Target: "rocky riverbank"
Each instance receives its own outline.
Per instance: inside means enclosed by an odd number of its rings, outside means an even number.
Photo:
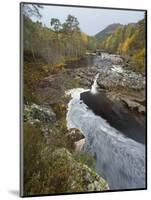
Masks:
[[[98,87],[97,90],[102,92],[102,90],[106,92],[108,97],[110,100],[119,102],[119,101],[129,108],[130,110],[134,110],[140,113],[144,114],[145,112],[145,100],[146,80],[144,75],[126,68],[123,61],[120,57],[118,57],[111,55],[111,58],[107,53],[107,56],[101,57],[100,56],[96,57],[95,63],[92,67],[81,68],[74,70],[74,79],[78,80],[79,81],[81,86],[85,88],[90,88],[93,83],[93,80],[96,74],[100,74],[97,80]]]
[[[100,91],[104,90],[107,94],[110,99],[114,101],[119,101],[132,110],[137,111],[141,113],[145,113],[145,93],[146,87],[145,89],[146,83],[145,77],[142,73],[135,72],[127,68],[124,62],[120,56],[106,54],[101,56],[96,56],[94,60],[94,64],[90,66],[76,68],[72,68],[72,66],[61,71],[57,74],[48,76],[40,83],[40,87],[37,89],[36,94],[38,100],[40,104],[44,104],[49,105],[60,102],[64,99],[64,94],[67,90],[78,87],[82,88],[89,89],[93,83],[94,78],[97,73],[99,73],[99,76],[97,80],[98,87],[97,90]]]
[[[26,187],[32,188],[32,190],[28,190],[28,194],[32,195],[33,193],[36,194],[37,189],[33,190],[32,182],[36,180],[40,183],[37,185],[39,185],[41,194],[54,193],[62,193],[84,192],[99,191],[108,190],[109,188],[107,183],[102,177],[97,174],[92,166],[94,162],[93,157],[89,154],[82,153],[83,146],[85,142],[85,138],[79,129],[72,128],[67,130],[66,123],[64,120],[66,116],[59,118],[52,108],[53,107],[47,106],[34,104],[24,105],[24,137],[25,145],[29,145],[30,149],[32,148],[37,149],[34,154],[36,158],[38,155],[38,160],[34,160],[34,162],[30,170],[34,168],[34,173],[31,177],[29,182]],[[35,172],[34,165],[37,169],[37,164],[34,163],[38,163],[45,168],[38,170],[39,175]],[[42,133],[41,140],[38,140],[39,136],[38,137],[39,132]],[[37,144],[30,144],[30,142],[37,140]],[[31,140],[26,136],[30,133]],[[45,187],[40,185],[45,181]],[[47,174],[47,180],[43,177]],[[26,159],[26,153],[29,153],[25,151],[24,153]],[[52,183],[57,185],[52,187]],[[62,186],[60,191],[60,183]],[[26,151],[29,148],[25,147]],[[42,140],[45,139],[45,142]],[[31,146],[34,145],[34,147]]]

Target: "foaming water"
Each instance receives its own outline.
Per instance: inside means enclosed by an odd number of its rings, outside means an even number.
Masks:
[[[89,91],[93,94],[96,94],[97,93],[97,89],[98,85],[97,84],[97,80],[99,76],[99,73],[95,76],[93,85],[91,86],[91,90]]]
[[[77,88],[79,89],[74,89],[67,92],[67,95],[71,95],[72,99],[70,101],[68,105],[67,120],[67,128],[77,128],[81,130],[85,136],[86,141],[85,146],[85,150],[91,152],[95,156],[96,160],[96,172],[106,179],[109,185],[110,189],[115,190],[123,189],[127,189],[144,188],[145,186],[145,147],[144,145],[124,136],[124,135],[113,127],[108,124],[106,120],[101,117],[94,114],[82,100],[80,100],[80,93],[88,91],[81,88]]]

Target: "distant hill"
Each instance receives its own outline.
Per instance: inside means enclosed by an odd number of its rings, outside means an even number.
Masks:
[[[119,23],[113,23],[115,24],[111,24],[101,31],[96,34],[95,37],[96,39],[100,41],[101,40],[112,34],[114,34],[118,27],[119,28],[123,27],[123,25]]]
[[[116,24],[112,24],[106,27],[106,28],[95,35],[95,39],[97,40],[97,48],[105,50],[108,52],[115,53],[119,54],[131,60],[133,67],[138,71],[142,71],[142,73],[145,69],[145,61],[146,49],[145,45],[146,39],[145,34],[146,36],[146,23],[145,18],[135,23],[130,23],[126,25]]]

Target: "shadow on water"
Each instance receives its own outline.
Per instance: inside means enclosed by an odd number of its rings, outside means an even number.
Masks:
[[[81,93],[80,97],[84,102],[95,114],[100,116],[106,120],[110,125],[118,130],[128,137],[140,143],[145,144],[145,124],[141,124],[137,121],[133,115],[133,113],[131,112],[122,105],[118,104],[118,105],[110,101],[106,96],[104,92],[99,93],[95,94],[91,94],[91,92],[85,92]]]

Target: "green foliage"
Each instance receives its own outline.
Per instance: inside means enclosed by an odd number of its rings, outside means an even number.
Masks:
[[[44,146],[44,138],[42,135],[42,133],[39,128],[37,128],[27,123],[25,123],[24,126],[24,163],[24,181],[25,193],[28,191],[30,191],[30,187],[29,187],[28,183],[30,180],[34,172],[35,173],[37,174],[40,169],[39,163],[40,157],[40,153]]]
[[[54,150],[51,146],[49,147],[45,142],[41,132],[40,129],[32,125],[26,123],[24,127],[24,193],[25,195],[42,194],[46,194],[56,192],[61,192],[67,190],[66,186],[68,177],[69,176],[68,171],[68,166],[66,166],[66,162],[65,159],[53,159],[52,152]]]
[[[24,125],[24,195],[34,195],[55,193],[84,191],[84,188],[87,187],[87,183],[84,181],[83,177],[85,177],[82,173],[89,171],[83,164],[87,165],[93,169],[95,168],[95,162],[93,158],[90,154],[86,153],[78,153],[70,154],[68,150],[73,151],[73,147],[68,137],[61,131],[60,126],[56,127],[49,127],[51,131],[47,137],[47,141],[44,137],[41,130],[40,125],[32,125],[26,122]],[[95,173],[91,172],[91,176],[96,176]],[[72,182],[76,185],[71,185]]]
[[[24,127],[24,191],[25,195],[40,194],[45,194],[55,192],[60,192],[65,190],[65,184],[66,186],[68,176],[66,163],[64,159],[61,160],[57,159],[53,160],[52,152],[57,148],[62,147],[63,147],[65,143],[65,148],[67,145],[66,140],[64,140],[63,134],[58,134],[56,129],[52,129],[51,138],[47,145],[46,141],[44,138],[40,129],[40,127],[35,126],[25,122]]]
[[[59,32],[61,27],[61,25],[60,21],[56,18],[52,18],[50,23],[54,30],[54,31]]]
[[[88,50],[91,51],[95,51],[97,46],[97,42],[95,37],[89,36],[88,37]]]
[[[122,27],[118,27],[114,33],[110,35],[103,39],[105,40],[100,41],[100,47],[114,53],[119,53],[124,56],[123,57],[127,56],[138,66],[134,68],[136,69],[134,70],[140,71],[140,68],[142,72],[143,71],[145,70],[145,23],[145,19],[142,20],[135,24],[129,24]]]
[[[136,69],[142,72],[144,72],[145,66],[145,62],[146,64],[145,59],[146,55],[145,57],[146,51],[145,53],[145,48],[141,49],[131,58],[135,61],[135,62],[137,66],[136,68],[138,68]]]
[[[76,152],[73,154],[75,159],[76,160],[81,163],[84,164],[85,164],[91,168],[93,170],[95,170],[95,166],[96,162],[94,158],[90,153],[86,152],[77,152],[79,153]]]
[[[40,57],[48,64],[54,66],[63,65],[64,65],[66,58],[71,57],[80,57],[84,55],[87,47],[88,42],[87,35],[81,32],[79,27],[79,23],[76,17],[72,16],[73,15],[68,15],[66,20],[62,25],[59,20],[60,19],[52,18],[50,22],[52,29],[44,26],[39,22],[34,22],[28,17],[29,18],[24,18],[24,55],[26,55],[29,51],[32,56],[32,58],[35,62]]]
[[[25,62],[24,65],[24,75],[23,73],[24,79],[24,103],[36,102],[37,100],[35,94],[34,96],[34,91],[36,90],[38,86],[40,81],[44,78],[45,75],[46,77],[46,73],[42,68],[43,65],[39,63],[33,63]]]
[[[65,33],[70,33],[79,32],[80,30],[79,26],[79,22],[78,22],[77,18],[69,14],[67,17],[67,18],[65,22],[66,23],[63,23],[62,27],[63,25],[63,31],[67,32]]]
[[[52,105],[52,107],[57,116],[57,118],[61,118],[66,116],[67,109],[66,105],[62,102],[63,103],[57,103]]]
[[[23,52],[24,50],[24,102],[29,103],[32,101],[38,103],[38,100],[34,93],[40,82],[46,74],[55,74],[62,70],[66,64],[66,62],[75,60],[79,59],[84,56],[87,48],[94,50],[97,46],[93,37],[90,39],[85,33],[81,32],[77,18],[71,15],[68,15],[64,23],[60,23],[59,19],[55,18],[50,19],[51,28],[45,27],[40,21],[34,22],[30,19],[30,16],[35,15],[39,12],[39,7],[27,6],[23,6],[24,22],[23,31],[24,47]]]

